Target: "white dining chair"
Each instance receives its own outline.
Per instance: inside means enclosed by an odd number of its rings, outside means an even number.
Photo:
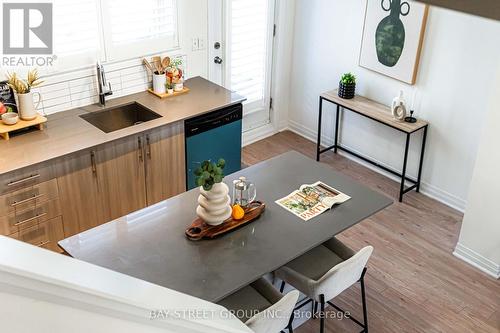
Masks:
[[[260,279],[234,293],[217,303],[231,311],[255,333],[276,333],[286,329],[291,333],[293,333],[292,323],[293,319],[293,312],[299,296],[299,291],[292,291],[284,295],[277,290],[264,278]]]
[[[347,313],[330,301],[342,292],[356,283],[360,281],[363,312],[363,323],[351,316],[346,316],[364,329],[360,332],[368,333],[368,322],[364,278],[366,271],[366,265],[373,251],[373,246],[366,246],[356,253],[334,237],[321,245],[313,249],[282,267],[275,272],[275,277],[282,280],[281,293],[287,283],[306,295],[307,299],[296,307],[297,310],[312,302],[314,311],[316,314],[318,302],[320,306],[320,333],[324,332],[325,319],[324,310],[327,303],[345,315]]]

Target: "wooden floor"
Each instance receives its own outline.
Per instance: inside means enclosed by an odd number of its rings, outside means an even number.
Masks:
[[[496,332],[500,332],[500,282],[478,271],[452,255],[459,233],[462,214],[436,201],[418,193],[408,193],[403,204],[396,201],[392,206],[341,234],[338,238],[356,250],[368,244],[374,245],[375,250],[368,264],[366,282],[370,332]],[[243,148],[243,162],[250,165],[294,149],[314,159],[315,144],[289,131],[286,131]],[[332,153],[327,153],[322,156],[322,162],[364,184],[395,199],[399,186],[396,182],[346,158]],[[359,286],[354,286],[338,296],[333,302],[350,312],[354,316],[362,320]],[[359,328],[348,320],[328,319],[326,332],[360,332]],[[319,332],[319,320],[310,320],[295,331],[299,333]]]

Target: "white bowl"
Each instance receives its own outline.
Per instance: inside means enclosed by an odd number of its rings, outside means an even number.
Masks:
[[[8,125],[12,125],[16,124],[19,120],[19,118],[18,114],[13,112],[8,112],[10,113],[6,113],[2,114],[2,117],[1,117],[4,124]]]

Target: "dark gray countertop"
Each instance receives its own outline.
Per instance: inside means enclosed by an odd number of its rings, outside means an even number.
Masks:
[[[233,179],[243,175],[256,184],[258,199],[266,203],[267,209],[258,220],[216,240],[189,241],[183,233],[194,218],[199,190],[195,189],[150,207],[61,241],[60,245],[73,257],[206,300],[216,302],[265,274],[278,268],[335,235],[367,218],[392,204],[392,200],[335,171],[328,166],[314,161],[296,152],[289,152],[226,177],[225,182],[230,185]],[[274,201],[285,196],[303,184],[310,184],[319,180],[349,195],[352,199],[306,222],[278,206]]]
[[[18,169],[54,159],[69,154],[165,125],[197,116],[211,111],[242,102],[246,99],[222,87],[200,77],[196,77],[185,81],[185,85],[191,89],[187,94],[161,99],[147,92],[138,93],[110,100],[106,102],[106,107],[127,104],[135,101],[163,117],[142,124],[126,128],[110,133],[105,133],[79,117],[79,115],[103,109],[100,105],[96,104],[67,111],[48,116],[48,122],[44,131],[36,131],[11,138],[9,141],[0,140],[0,175]]]

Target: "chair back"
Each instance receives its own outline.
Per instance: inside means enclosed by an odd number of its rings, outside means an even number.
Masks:
[[[345,290],[357,282],[361,277],[363,271],[373,251],[373,246],[366,246],[359,251],[350,258],[338,264],[331,269],[322,277],[317,281],[316,290],[316,294],[319,295],[323,294],[326,300],[332,299]]]
[[[285,295],[279,301],[268,308],[249,319],[245,324],[255,333],[274,333],[279,332],[284,329],[289,325],[290,319],[299,296],[299,292],[295,290]]]

